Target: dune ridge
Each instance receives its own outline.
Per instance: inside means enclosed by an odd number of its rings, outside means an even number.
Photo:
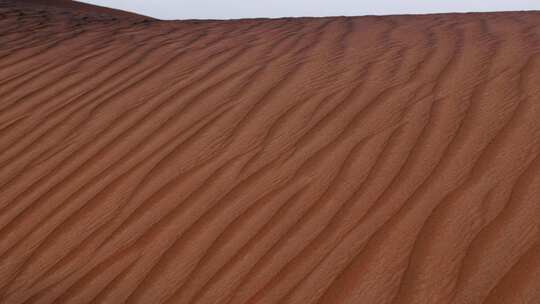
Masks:
[[[540,303],[540,12],[528,12],[238,20],[224,21],[160,21],[140,16],[71,9],[2,0],[0,6],[0,303],[365,303],[411,304]]]

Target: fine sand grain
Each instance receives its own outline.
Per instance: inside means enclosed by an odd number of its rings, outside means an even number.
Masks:
[[[66,1],[0,1],[0,303],[52,303],[343,304],[540,304],[540,12],[521,12],[409,16],[261,19],[222,21],[160,21],[138,15]]]

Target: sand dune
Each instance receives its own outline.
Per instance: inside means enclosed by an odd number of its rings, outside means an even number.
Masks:
[[[411,304],[540,303],[540,12],[337,18],[260,19],[229,21],[159,21],[128,13],[55,2],[2,0],[0,4],[0,303],[375,303]]]

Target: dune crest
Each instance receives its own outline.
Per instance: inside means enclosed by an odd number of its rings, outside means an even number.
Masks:
[[[408,16],[262,19],[221,21],[161,21],[109,9],[73,8],[74,3],[2,0],[0,6],[0,303],[356,303],[421,304],[540,303],[540,12],[522,12]]]

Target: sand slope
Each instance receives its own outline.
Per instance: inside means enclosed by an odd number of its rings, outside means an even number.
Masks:
[[[75,15],[79,13],[97,15],[95,14],[108,15],[112,17],[131,18],[140,18],[153,19],[153,18],[125,11],[98,6],[71,0],[25,0],[21,1],[9,0],[2,0],[0,3],[3,3],[12,7],[16,7],[20,9],[41,10],[45,10],[49,13],[56,14],[60,13],[62,14]]]
[[[540,12],[444,15],[188,22],[166,22],[116,16],[100,12],[46,8],[5,0],[0,2],[0,298],[2,303],[404,303],[540,303]]]

